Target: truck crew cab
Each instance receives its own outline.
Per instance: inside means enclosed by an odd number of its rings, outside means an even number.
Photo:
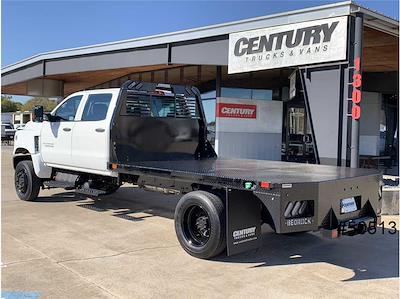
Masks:
[[[114,192],[124,183],[132,183],[141,187],[183,194],[175,210],[175,228],[179,242],[188,253],[199,258],[212,258],[225,250],[231,255],[261,246],[261,225],[265,223],[270,225],[276,233],[290,233],[323,230],[333,237],[343,234],[352,235],[363,232],[368,226],[375,225],[380,216],[381,198],[380,186],[381,176],[374,171],[362,169],[272,161],[223,159],[217,156],[207,139],[206,123],[199,92],[196,88],[187,86],[126,81],[121,88],[83,91],[72,94],[62,101],[50,114],[43,114],[43,107],[36,107],[34,111],[35,119],[16,133],[13,158],[16,193],[21,200],[35,201],[41,188],[62,188],[93,196],[100,196]]]

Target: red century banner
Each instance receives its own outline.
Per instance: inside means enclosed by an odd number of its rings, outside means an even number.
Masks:
[[[241,118],[254,119],[256,118],[257,106],[255,105],[242,104],[222,103],[218,103],[217,106],[216,117],[225,118]]]

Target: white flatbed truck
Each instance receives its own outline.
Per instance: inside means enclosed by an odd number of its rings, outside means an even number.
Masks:
[[[261,226],[264,222],[270,225],[276,233],[283,234],[322,230],[333,238],[343,234],[352,235],[362,232],[368,226],[377,222],[380,216],[381,200],[381,175],[372,170],[274,161],[227,159],[219,158],[208,141],[205,118],[199,92],[195,87],[127,81],[121,88],[83,91],[72,94],[62,101],[50,114],[43,114],[42,106],[34,109],[34,120],[16,133],[13,156],[16,192],[20,199],[33,201],[37,199],[41,188],[63,188],[96,197],[114,192],[124,183],[133,183],[141,187],[152,187],[156,190],[164,190],[183,195],[175,210],[175,227],[178,240],[187,253],[200,258],[211,258],[226,250],[229,256],[261,246]]]

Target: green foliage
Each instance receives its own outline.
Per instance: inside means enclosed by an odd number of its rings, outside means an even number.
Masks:
[[[7,95],[1,95],[1,111],[4,112],[15,112],[21,109],[22,105],[21,103],[12,101],[12,97]]]
[[[8,95],[3,95],[2,93],[1,98],[1,100],[5,99],[10,100],[12,100],[12,96]]]
[[[32,111],[32,109],[36,106],[43,106],[45,112],[49,112],[54,109],[57,104],[57,102],[48,98],[44,97],[35,97],[29,100],[24,104],[17,102],[12,101],[12,96],[8,95],[1,95],[1,111],[4,112],[28,111]]]
[[[49,112],[55,108],[57,104],[57,102],[48,98],[44,97],[35,97],[26,102],[22,107],[22,111],[30,111],[36,106],[43,106],[45,112]]]

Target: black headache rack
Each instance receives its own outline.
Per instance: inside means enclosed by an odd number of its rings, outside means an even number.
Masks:
[[[140,161],[156,160],[160,161],[171,160],[185,160],[200,159],[216,157],[214,150],[207,139],[207,128],[199,91],[194,87],[179,85],[150,83],[127,81],[122,86],[114,115],[112,121],[110,151],[111,155],[110,159],[111,163],[133,164]]]
[[[198,89],[185,86],[128,82],[123,85],[114,116],[111,131],[111,154],[109,167],[120,173],[122,180],[136,183],[140,186],[151,186],[176,190],[185,193],[195,190],[210,190],[225,198],[228,255],[234,254],[258,247],[261,243],[261,223],[269,223],[277,233],[288,233],[324,229],[329,232],[334,232],[343,227],[342,234],[350,234],[358,231],[347,224],[376,220],[380,213],[381,197],[379,193],[381,175],[371,170],[274,161],[218,159],[207,139],[206,123]],[[354,209],[344,213],[341,206],[349,200],[354,199]]]

